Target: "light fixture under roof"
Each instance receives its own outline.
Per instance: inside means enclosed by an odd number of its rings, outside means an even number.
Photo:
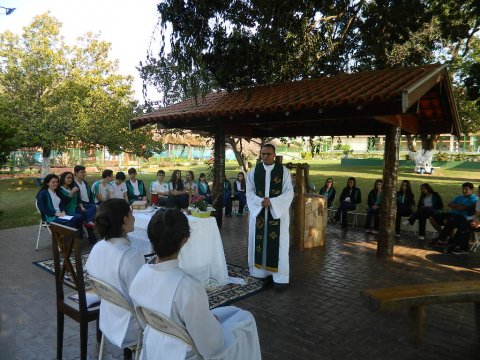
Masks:
[[[7,15],[7,16],[13,13],[16,9],[17,8],[9,8],[1,6],[0,7],[1,9],[5,9],[5,15]]]

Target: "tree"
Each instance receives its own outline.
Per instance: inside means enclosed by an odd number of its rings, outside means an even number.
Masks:
[[[132,78],[118,75],[118,63],[108,60],[109,44],[99,40],[97,36],[88,34],[79,39],[77,44],[71,46],[66,44],[60,33],[62,24],[48,14],[36,16],[30,25],[25,27],[22,35],[18,36],[8,31],[0,35],[0,98],[2,105],[0,112],[0,119],[9,121],[16,128],[15,141],[17,148],[26,147],[38,147],[42,149],[44,158],[43,174],[48,173],[51,150],[62,150],[71,142],[86,147],[106,145],[112,152],[126,151],[142,155],[148,155],[152,149],[161,149],[161,145],[152,141],[152,127],[129,133],[128,128],[128,120],[133,117],[136,105],[132,98]]]

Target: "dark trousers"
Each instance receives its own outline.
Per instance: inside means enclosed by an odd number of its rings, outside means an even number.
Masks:
[[[79,208],[76,209],[76,214],[83,216],[83,218],[86,223],[91,222],[92,222],[95,217],[97,208],[98,207],[94,204],[88,203],[86,202],[82,202],[83,206],[86,210],[85,212],[83,211]]]
[[[243,214],[244,208],[246,204],[246,193],[242,191],[237,191],[236,196],[239,201],[239,207],[238,212],[239,214]]]
[[[474,229],[472,229],[470,225],[471,221],[464,218],[464,221],[462,221],[458,224],[457,231],[455,235],[452,240],[452,244],[453,246],[457,246],[462,250],[468,251],[469,249],[469,240]]]
[[[83,218],[82,216],[78,214],[74,214],[72,218],[70,220],[62,219],[58,218],[57,216],[53,222],[75,228],[80,232],[80,235],[82,233],[83,223]]]
[[[426,220],[433,216],[436,212],[434,208],[428,207],[422,207],[416,211],[410,216],[409,220],[410,224],[414,224],[417,219],[419,222],[419,236],[425,236],[426,224]]]
[[[335,215],[335,219],[337,222],[340,220],[340,216],[341,218],[342,228],[346,228],[348,226],[347,219],[347,215],[348,211],[352,211],[356,209],[356,206],[350,202],[345,201],[341,201],[340,205]]]
[[[445,239],[450,236],[455,228],[457,228],[457,231],[466,226],[467,221],[463,215],[454,213],[443,213],[433,216],[434,220],[440,225],[445,225],[439,235],[439,239]]]
[[[231,215],[232,213],[232,206],[231,191],[227,190],[228,191],[224,191],[223,200],[223,204],[225,208],[225,214],[227,215]]]
[[[374,229],[377,230],[379,229],[379,224],[380,208],[378,207],[376,208],[368,207],[367,212],[366,220],[365,224],[365,228],[367,228],[367,229],[371,227],[371,222],[373,216],[374,224]]]
[[[397,210],[395,226],[395,231],[397,234],[400,233],[401,217],[411,216],[412,215],[412,211],[411,207],[397,206]]]

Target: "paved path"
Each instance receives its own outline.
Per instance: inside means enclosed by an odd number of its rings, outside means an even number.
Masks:
[[[395,259],[391,262],[378,261],[375,255],[376,245],[375,238],[356,230],[345,232],[329,225],[326,247],[302,251],[291,250],[291,287],[283,293],[277,293],[271,288],[235,304],[252,312],[256,318],[264,360],[321,359],[476,359],[480,358],[480,346],[474,331],[474,313],[472,304],[452,304],[426,307],[427,315],[424,347],[418,350],[411,347],[407,339],[407,311],[398,311],[385,314],[371,314],[362,303],[359,292],[367,288],[437,281],[478,280],[480,265],[466,256],[442,255],[424,248],[414,239],[404,235],[395,250]],[[0,360],[55,359],[56,329],[54,283],[52,276],[32,265],[32,261],[51,258],[50,246],[44,247],[36,253],[34,248],[37,226],[0,231]],[[246,266],[246,217],[240,218],[225,218],[222,233],[227,261],[242,266]],[[77,359],[79,355],[79,326],[67,317],[65,323],[64,359]],[[89,357],[96,360],[98,352],[94,337],[95,330],[92,323],[90,330]],[[108,344],[104,359],[123,359],[122,352]]]

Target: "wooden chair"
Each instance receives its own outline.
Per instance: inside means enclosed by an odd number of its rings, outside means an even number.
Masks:
[[[106,301],[111,303],[130,312],[135,319],[138,318],[134,308],[127,300],[119,291],[109,284],[105,282],[91,276],[89,277],[93,289],[103,301]],[[135,354],[135,360],[138,360],[141,346],[141,342],[143,330],[140,330],[138,336],[137,342],[132,344],[128,344],[126,348],[130,348]],[[103,356],[104,343],[106,334],[102,333],[98,360],[102,360]],[[128,354],[124,353],[125,357],[128,357]]]
[[[87,357],[88,323],[92,321],[97,321],[97,342],[100,342],[101,336],[98,325],[99,313],[99,306],[88,308],[87,305],[81,249],[77,229],[54,223],[50,223],[50,228],[52,235],[52,246],[54,263],[57,306],[57,359],[62,359],[64,327],[64,315],[68,316],[80,324],[80,359],[85,360]],[[65,294],[64,286],[71,287],[78,295],[78,303],[70,298],[71,294]],[[71,282],[65,280],[66,274],[69,274]]]
[[[175,338],[181,341],[186,345],[191,348],[198,358],[202,360],[203,356],[199,353],[192,339],[188,333],[179,325],[175,322],[171,320],[167,317],[159,313],[149,309],[139,306],[136,309],[137,315],[141,322],[146,324],[150,326],[155,330],[164,334]]]
[[[44,215],[39,211],[37,200],[35,200],[35,206],[37,210],[41,217],[39,225],[37,238],[35,251],[38,251],[41,233],[44,228],[45,228],[51,233],[49,226],[49,225],[45,219],[44,220]]]

